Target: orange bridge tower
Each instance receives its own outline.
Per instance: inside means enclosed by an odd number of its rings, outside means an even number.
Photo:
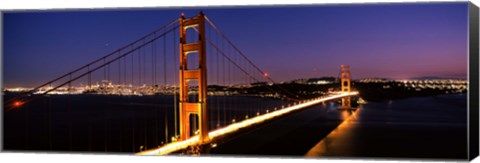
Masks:
[[[350,66],[342,65],[341,66],[341,93],[350,93],[351,89],[351,85],[350,70]],[[342,98],[342,103],[341,108],[346,109],[352,108],[351,107],[351,97],[344,97],[346,98]]]
[[[191,126],[192,122],[192,118],[195,122],[192,124],[198,124],[199,130],[199,139],[202,144],[207,143],[211,140],[208,135],[209,130],[208,125],[208,115],[206,102],[207,98],[207,78],[206,53],[205,20],[204,13],[200,13],[192,18],[185,18],[182,13],[179,24],[180,34],[180,51],[179,91],[179,114],[180,140],[185,140],[192,136],[192,127],[196,129],[196,126]],[[198,84],[198,97],[196,102],[189,99],[189,82]],[[187,29],[192,28],[198,33],[198,40],[187,40]],[[188,56],[195,57],[195,53],[198,57],[198,67],[188,67],[188,61],[194,62],[191,60],[187,60]],[[190,32],[194,32],[191,29]]]

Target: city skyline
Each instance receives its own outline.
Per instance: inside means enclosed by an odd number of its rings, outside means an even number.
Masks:
[[[318,6],[252,7],[215,8],[193,9],[189,8],[179,9],[168,8],[133,10],[57,11],[11,12],[4,13],[4,87],[34,86],[56,77],[114,50],[176,18],[183,12],[187,15],[193,15],[201,11],[205,12],[244,53],[271,76],[275,81],[286,81],[295,79],[337,75],[339,64],[347,64],[353,68],[352,78],[357,79],[375,77],[395,79],[405,79],[429,76],[459,78],[467,78],[467,3],[441,3],[435,4],[419,3],[415,4],[351,5],[323,5]]]

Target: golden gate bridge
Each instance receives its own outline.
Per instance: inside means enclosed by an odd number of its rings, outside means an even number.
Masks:
[[[130,151],[140,154],[167,154],[181,151],[191,147],[210,146],[222,137],[296,111],[329,101],[342,99],[342,109],[350,109],[350,97],[358,95],[358,92],[352,91],[350,81],[350,67],[342,65],[340,73],[341,78],[340,91],[309,97],[300,95],[298,91],[275,82],[268,73],[262,70],[231,42],[207,16],[201,12],[197,15],[187,19],[184,15],[111,53],[97,59],[59,77],[38,86],[27,92],[8,99],[4,102],[5,113],[26,110],[22,115],[14,115],[24,120],[15,124],[26,128],[18,135],[24,135],[24,149],[35,143],[29,140],[36,136],[29,135],[31,123],[44,123],[46,135],[44,139],[48,144],[50,150],[56,149],[55,133],[60,132],[64,134],[61,138],[65,150],[92,150],[94,145],[103,141],[95,141],[96,131],[103,130],[105,152],[109,147],[125,143],[127,138],[122,138],[122,133],[130,132],[133,147]],[[131,119],[112,114],[123,110],[111,108],[121,108],[117,102],[104,95],[122,96],[129,108],[136,109],[145,116],[153,116],[152,120],[133,119],[130,127],[121,121],[120,125],[109,122],[110,120],[127,121]],[[40,105],[46,109],[45,118],[40,120],[33,118],[35,107]],[[91,94],[81,106],[75,106],[75,92],[82,94]],[[134,103],[128,100],[132,96],[151,97],[151,101]],[[54,92],[62,89],[68,93],[61,99],[53,99]],[[75,128],[78,119],[86,118],[87,127]],[[54,116],[58,108],[64,108],[66,117]],[[102,107],[101,118],[93,116],[96,107]],[[246,102],[236,98],[255,98],[258,102]],[[73,113],[77,107],[88,111],[78,114]],[[75,142],[83,142],[88,145],[75,148]],[[121,128],[120,134],[116,136],[114,130]],[[147,131],[148,126],[152,126],[155,131]],[[137,133],[141,129],[145,130],[139,137]],[[78,130],[82,130],[88,134],[79,134]],[[100,121],[105,126],[95,126]],[[148,111],[143,105],[149,105]],[[65,129],[59,131],[58,126]],[[143,127],[137,127],[143,122]],[[121,138],[108,138],[113,136]],[[102,102],[96,102],[99,98]]]

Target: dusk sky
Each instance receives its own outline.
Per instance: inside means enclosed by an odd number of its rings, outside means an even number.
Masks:
[[[405,79],[429,76],[459,78],[467,78],[468,2],[456,3],[379,4],[341,5],[238,7],[204,8],[174,8],[103,10],[57,11],[26,11],[5,12],[3,16],[3,75],[4,87],[32,87],[59,76],[117,49],[130,42],[179,17],[182,10],[188,18],[201,10],[258,66],[268,72],[273,79],[278,81],[325,76],[337,76],[341,64],[351,65],[353,79],[376,77],[396,79]]]

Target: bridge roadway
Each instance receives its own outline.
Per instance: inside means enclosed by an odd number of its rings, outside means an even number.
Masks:
[[[358,92],[351,92],[349,93],[342,93],[331,95],[327,97],[317,98],[300,102],[296,105],[291,106],[258,116],[226,126],[227,127],[222,128],[209,132],[209,137],[213,140],[220,137],[224,135],[230,134],[240,130],[240,129],[259,124],[266,121],[285,115],[292,112],[306,108],[328,101],[345,97],[358,95]],[[185,149],[190,146],[199,145],[199,140],[198,136],[194,136],[188,139],[167,144],[158,148],[144,151],[137,153],[139,155],[164,155],[175,152],[180,150]]]

